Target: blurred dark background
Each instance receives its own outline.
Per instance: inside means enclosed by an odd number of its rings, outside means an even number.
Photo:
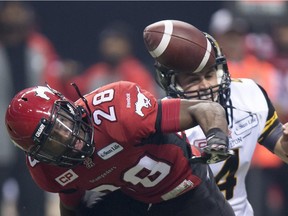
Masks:
[[[25,1],[27,7],[0,11],[0,82],[1,104],[0,117],[4,118],[6,107],[14,93],[17,89],[40,84],[47,81],[54,88],[71,97],[70,89],[75,93],[74,89],[70,86],[71,78],[78,80],[78,86],[88,87],[116,79],[127,80],[134,79],[157,88],[154,77],[153,59],[146,50],[142,36],[144,28],[148,25],[161,20],[172,19],[181,20],[192,24],[201,30],[216,36],[226,56],[230,60],[229,67],[230,73],[239,69],[241,78],[250,73],[253,79],[263,86],[266,82],[266,90],[276,108],[279,118],[284,122],[288,121],[288,45],[288,2],[283,0],[258,1],[240,0],[238,1]],[[8,139],[7,134],[2,129],[0,148],[0,202],[0,216],[59,216],[58,198],[56,194],[45,193],[41,191],[37,194],[28,171],[24,168],[25,164],[20,159],[16,160],[16,151]],[[257,149],[253,160],[247,178],[247,185],[248,199],[252,204],[255,216],[288,216],[288,178],[287,165],[266,150],[265,155],[261,149]],[[99,50],[102,30],[108,30],[115,21],[119,21],[129,25],[130,41],[134,52],[130,52],[130,43],[122,51],[124,56],[129,49],[128,57],[134,57],[131,65],[131,59],[125,58],[119,60],[118,65],[109,65],[110,61],[104,62],[107,66],[103,69],[103,58]],[[97,77],[98,73],[103,71],[110,74],[105,79]],[[46,213],[32,212],[37,201],[37,208]],[[112,45],[104,46],[106,51],[113,47],[117,47],[117,43]],[[0,9],[6,4],[13,1],[0,1]],[[251,55],[255,60],[255,67],[250,63]],[[154,93],[160,97],[163,92],[158,93],[156,88]],[[246,25],[238,25],[240,21]],[[4,120],[0,126],[4,128]],[[230,16],[226,14],[228,8]]]
[[[59,54],[64,58],[71,58],[82,62],[84,66],[88,66],[97,60],[96,54],[97,46],[97,37],[100,31],[106,27],[111,21],[118,20],[124,21],[130,24],[133,29],[133,39],[135,54],[145,62],[151,62],[150,55],[146,52],[142,38],[143,29],[148,25],[156,21],[166,19],[177,19],[189,22],[203,30],[208,32],[208,26],[211,14],[222,7],[223,2],[217,1],[190,2],[188,1],[173,1],[169,2],[161,1],[106,1],[88,1],[84,2],[64,1],[59,2],[57,1],[35,1],[31,2],[37,14],[37,21],[41,32],[48,36],[55,46]]]

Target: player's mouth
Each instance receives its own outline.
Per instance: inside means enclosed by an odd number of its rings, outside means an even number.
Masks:
[[[83,140],[79,139],[78,139],[75,144],[74,148],[80,151],[81,151],[84,146],[84,144]]]

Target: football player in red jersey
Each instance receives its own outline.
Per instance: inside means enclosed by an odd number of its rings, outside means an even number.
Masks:
[[[38,86],[25,89],[17,94],[12,100],[7,110],[5,120],[8,132],[13,142],[27,153],[26,162],[34,181],[45,191],[59,193],[61,216],[72,216],[77,215],[77,211],[86,191],[95,191],[103,194],[115,191],[120,191],[132,200],[139,201],[129,210],[128,202],[123,202],[123,213],[119,205],[114,208],[113,203],[107,208],[99,208],[99,212],[95,210],[91,215],[143,215],[172,216],[182,215],[212,216],[217,215],[230,216],[234,213],[215,183],[208,165],[204,163],[192,163],[190,159],[193,155],[189,144],[174,133],[194,126],[199,124],[207,136],[208,146],[207,150],[212,160],[229,156],[227,131],[228,129],[224,109],[217,103],[208,101],[179,99],[163,100],[157,101],[153,95],[133,83],[122,81],[101,87],[84,96],[79,93],[80,98],[75,103],[67,99],[59,92],[49,87]]]

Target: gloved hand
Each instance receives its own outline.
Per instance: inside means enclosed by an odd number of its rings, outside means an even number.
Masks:
[[[234,151],[228,149],[229,142],[228,137],[223,131],[218,128],[212,128],[214,129],[210,129],[207,133],[207,146],[203,148],[204,154],[202,157],[205,157],[207,161],[205,162],[209,164],[216,163],[225,160],[235,153],[234,152]]]

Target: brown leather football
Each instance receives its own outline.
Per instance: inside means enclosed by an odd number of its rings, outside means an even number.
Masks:
[[[176,71],[189,72],[198,72],[202,70],[207,66],[215,64],[215,54],[213,48],[208,40],[205,36],[204,33],[192,25],[182,21],[172,20],[162,20],[154,23],[148,26],[144,29],[143,36],[146,47],[153,58],[157,61],[164,66],[168,68]]]

